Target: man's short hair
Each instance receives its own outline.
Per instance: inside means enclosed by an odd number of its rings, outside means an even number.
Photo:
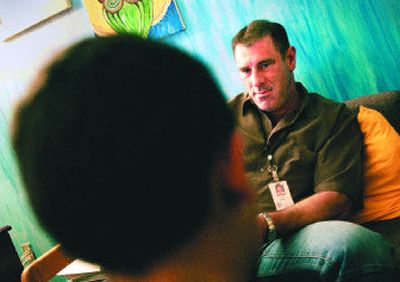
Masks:
[[[259,40],[267,36],[271,36],[272,39],[275,46],[282,56],[285,57],[286,52],[290,45],[287,33],[285,29],[281,24],[273,22],[266,20],[254,20],[248,25],[244,27],[236,34],[232,40],[232,50],[234,51],[237,44],[242,44],[246,46],[250,46]]]
[[[233,117],[228,109],[223,95],[207,69],[201,62],[175,48],[156,42],[121,35],[111,37],[86,39],[72,46],[50,65],[44,75],[44,81],[31,98],[21,104],[16,113],[13,140],[25,187],[34,211],[45,228],[72,255],[98,263],[110,270],[137,273],[145,270],[195,236],[207,220],[210,197],[210,175],[216,155],[227,149],[234,126]]]

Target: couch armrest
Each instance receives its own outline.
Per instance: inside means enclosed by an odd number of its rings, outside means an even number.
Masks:
[[[348,108],[354,112],[358,111],[359,106],[363,105],[363,106],[374,109],[382,113],[385,117],[391,124],[400,135],[400,91],[389,91],[387,92],[382,92],[368,95],[359,97],[345,101],[345,103],[348,107]]]

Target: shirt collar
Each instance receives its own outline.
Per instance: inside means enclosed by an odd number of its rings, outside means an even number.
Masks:
[[[244,115],[252,106],[258,109],[258,108],[252,99],[248,91],[247,90],[244,94],[242,101],[242,111]]]

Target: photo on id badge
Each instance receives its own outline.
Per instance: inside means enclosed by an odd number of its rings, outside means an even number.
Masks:
[[[276,182],[273,182],[268,185],[273,198],[273,200],[275,204],[276,210],[281,210],[290,206],[294,205],[293,199],[292,199],[290,191],[286,181],[280,181]]]

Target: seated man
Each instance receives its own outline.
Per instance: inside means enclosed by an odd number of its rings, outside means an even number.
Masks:
[[[69,48],[55,59],[39,74],[28,95],[16,108],[13,129],[13,142],[25,187],[35,214],[49,234],[71,255],[100,265],[114,281],[246,281],[251,279],[255,269],[263,234],[255,209],[253,189],[248,186],[242,166],[240,138],[234,130],[234,120],[223,96],[207,70],[201,63],[180,51],[162,44],[126,36],[86,39]]]
[[[350,211],[362,207],[362,175],[361,156],[362,142],[356,116],[349,111],[343,103],[337,103],[314,93],[309,93],[303,85],[295,82],[294,73],[296,65],[296,48],[290,45],[286,31],[280,24],[262,20],[256,20],[240,30],[233,39],[232,44],[234,58],[247,91],[236,96],[229,102],[236,115],[239,128],[244,141],[244,156],[246,173],[257,192],[258,210],[264,216],[269,235],[260,258],[258,277],[280,281],[296,281],[305,275],[312,279],[326,281],[391,281],[393,275],[392,248],[379,234],[340,219],[346,219]]]

